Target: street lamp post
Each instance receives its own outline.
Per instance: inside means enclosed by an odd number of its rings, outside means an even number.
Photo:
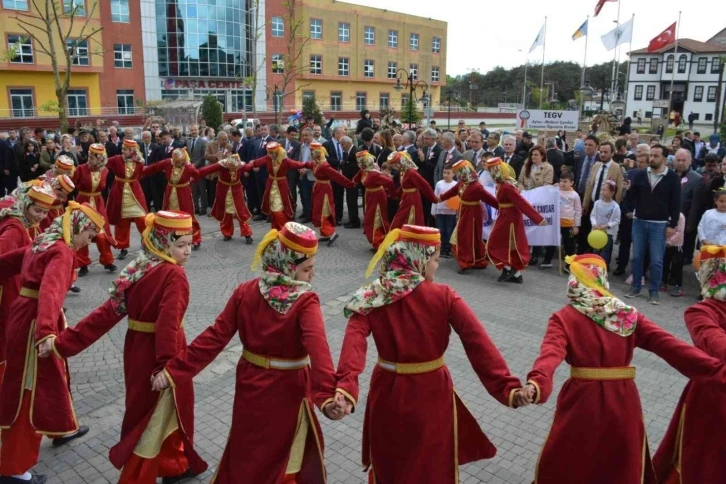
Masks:
[[[272,87],[268,86],[269,87],[264,88],[268,98],[272,92],[273,98],[273,105],[275,120],[275,124],[279,124],[278,111],[281,111],[281,107],[279,105],[284,92],[280,87],[281,83],[272,85]]]
[[[397,81],[394,89],[399,91],[409,88],[409,116],[408,120],[410,129],[412,128],[413,120],[413,112],[416,101],[417,102],[415,94],[416,94],[416,89],[420,87],[422,92],[421,99],[425,98],[427,92],[429,87],[428,83],[422,80],[415,81],[410,72],[402,69],[398,69],[396,77]],[[400,83],[405,77],[404,84]]]

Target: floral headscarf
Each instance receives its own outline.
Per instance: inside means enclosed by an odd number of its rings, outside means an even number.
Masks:
[[[589,318],[599,326],[622,337],[629,337],[636,329],[638,314],[635,308],[627,305],[610,293],[607,275],[607,266],[601,257],[591,254],[586,254],[575,257],[569,255],[565,261],[570,264],[570,274],[567,293],[571,306]]]
[[[357,160],[358,165],[361,170],[365,172],[376,171],[380,171],[379,167],[374,156],[367,151],[363,151],[356,154]]]
[[[187,148],[177,148],[172,151],[172,163],[176,168],[182,167],[189,163],[190,163],[190,158],[186,149]]]
[[[508,183],[516,187],[519,185],[513,176],[513,170],[507,163],[502,162],[500,158],[492,158],[486,162],[485,166],[494,181],[498,184]]]
[[[26,212],[29,206],[33,204],[33,200],[28,195],[28,190],[33,186],[39,186],[48,195],[55,197],[55,193],[49,184],[41,182],[34,181],[22,184],[8,196],[3,198],[4,201],[13,202],[10,206],[0,210],[0,220],[6,217],[13,217],[18,219],[23,223],[26,228],[32,225],[26,216]]]
[[[276,312],[286,314],[295,302],[305,293],[312,290],[312,285],[307,282],[295,280],[295,274],[298,265],[314,255],[317,248],[317,237],[314,231],[303,225],[293,222],[287,222],[282,232],[273,229],[265,236],[258,246],[252,268],[254,271],[261,263],[262,273],[259,279],[259,287],[261,295]],[[298,246],[285,237],[284,231],[293,234],[299,238],[314,243],[314,249]],[[298,247],[292,249],[290,245]]]
[[[240,169],[245,164],[240,160],[239,155],[235,154],[218,162],[218,163],[228,170],[231,171],[236,171]]]
[[[366,275],[367,277],[380,259],[380,276],[374,281],[362,287],[356,291],[344,309],[344,317],[349,317],[355,313],[364,315],[376,308],[391,304],[411,294],[425,279],[427,263],[437,250],[439,246],[412,240],[399,240],[401,232],[412,226],[405,226],[402,230],[396,229],[390,232],[379,248],[379,252],[372,260]],[[430,235],[437,234],[440,242],[440,234],[432,229]]]
[[[456,172],[456,174],[463,184],[468,184],[475,180],[479,180],[471,163],[465,160],[460,160],[462,161],[457,162],[454,168]],[[461,163],[461,165],[458,164]]]
[[[88,158],[88,164],[92,171],[101,171],[106,165],[108,160],[108,156],[106,151],[104,145],[97,143],[91,145],[89,149]]]
[[[316,147],[314,143],[311,146],[311,157],[313,162],[317,165],[321,164],[326,161],[327,151],[322,145]]]
[[[409,169],[418,170],[417,165],[413,161],[408,153],[404,151],[395,151],[389,155],[387,161],[394,169],[398,169],[402,175]]]
[[[103,217],[94,209],[89,205],[85,204],[81,205],[74,201],[70,201],[63,216],[55,218],[49,228],[35,238],[32,248],[32,253],[39,253],[47,251],[54,243],[61,240],[70,247],[72,248],[72,237],[85,231],[92,230],[98,233],[103,233],[104,221]]]
[[[726,301],[726,246],[705,246],[701,248],[701,256],[700,267],[698,273],[698,277],[701,287],[701,294],[704,299],[714,299],[720,301]]]

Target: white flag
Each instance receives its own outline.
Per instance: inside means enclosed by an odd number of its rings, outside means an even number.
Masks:
[[[538,34],[531,47],[529,51],[529,53],[533,52],[538,46],[544,45],[545,33],[545,26],[543,25]]]
[[[631,17],[631,20],[619,25],[614,29],[601,37],[603,44],[607,50],[613,50],[618,46],[632,41],[633,20]]]

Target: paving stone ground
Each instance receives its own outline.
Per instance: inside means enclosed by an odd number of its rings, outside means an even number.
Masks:
[[[33,471],[49,475],[49,483],[96,483],[117,482],[119,474],[107,459],[108,449],[117,442],[124,408],[124,393],[122,355],[126,325],[122,322],[93,346],[70,361],[75,408],[80,421],[91,428],[87,436],[56,450],[44,439],[39,463]],[[467,275],[457,275],[454,259],[442,260],[436,281],[451,285],[473,308],[514,373],[524,378],[536,357],[549,315],[565,304],[565,278],[555,271],[529,270],[524,274],[525,285],[496,283],[497,274],[493,267]],[[468,362],[459,339],[454,337],[445,357],[458,392],[498,450],[496,458],[461,466],[461,483],[532,483],[537,457],[550,426],[557,394],[569,371],[564,363],[556,373],[556,391],[547,404],[516,410],[505,408],[487,394]],[[238,283],[256,277],[249,267],[256,246],[247,246],[239,236],[225,243],[213,219],[202,216],[203,246],[186,266],[192,290],[186,328],[189,342],[213,321]],[[322,246],[317,260],[314,286],[321,298],[333,359],[337,364],[346,323],[341,311],[349,295],[363,283],[363,274],[372,254],[361,230],[340,228],[340,237],[333,247]],[[241,343],[235,338],[221,355],[196,380],[196,446],[211,468],[195,482],[209,482],[218,463],[228,435],[235,382],[235,367],[241,354]],[[637,350],[634,359],[651,450],[657,449],[686,380],[653,354]],[[360,464],[361,430],[370,375],[376,356],[375,346],[370,344],[366,371],[361,377],[361,403],[354,415],[336,423],[321,417],[326,446],[325,453],[330,483],[367,483]],[[684,309],[695,302],[696,284],[690,265],[686,269],[686,297],[674,299],[663,293],[660,306],[648,305],[644,298],[635,300],[637,308],[679,338],[691,342],[682,320]],[[68,295],[65,306],[71,326],[106,299],[106,292],[113,277],[96,264],[88,276],[77,281],[83,292]],[[270,226],[261,222],[251,224],[258,241]],[[622,295],[627,289],[621,278],[613,278],[614,293]],[[135,233],[128,263],[139,246],[139,236]]]

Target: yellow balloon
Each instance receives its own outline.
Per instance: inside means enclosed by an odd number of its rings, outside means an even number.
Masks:
[[[603,248],[607,245],[608,239],[607,233],[602,230],[592,230],[588,236],[588,244],[594,249],[599,250]]]

